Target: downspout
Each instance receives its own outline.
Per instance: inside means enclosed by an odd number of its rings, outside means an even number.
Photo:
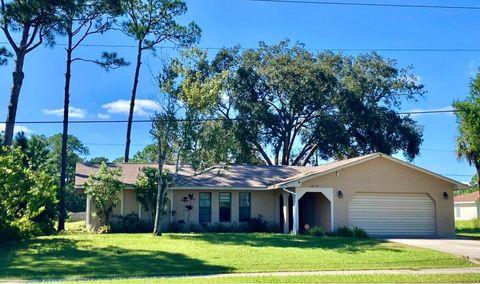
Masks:
[[[293,228],[292,233],[293,235],[297,235],[299,227],[298,220],[298,202],[297,195],[295,192],[291,191],[286,188],[282,188],[282,190],[293,195],[293,206]]]

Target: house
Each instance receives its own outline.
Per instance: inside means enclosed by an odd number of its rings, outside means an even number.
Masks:
[[[431,236],[448,237],[454,235],[453,190],[467,188],[464,184],[381,153],[374,154],[328,163],[314,167],[278,166],[216,166],[196,174],[190,167],[184,167],[178,172],[177,177],[167,194],[167,210],[176,210],[176,217],[165,216],[163,226],[173,221],[183,219],[195,223],[218,223],[243,222],[261,214],[266,221],[277,224],[283,233],[296,232],[306,226],[320,226],[327,231],[333,231],[337,228],[345,226],[356,226],[364,229],[369,234],[375,236]],[[133,213],[146,220],[152,217],[136,200],[133,185],[143,167],[155,165],[143,164],[118,164],[123,173],[120,179],[127,187],[119,196],[121,204],[113,213],[122,215]],[[81,188],[89,175],[97,170],[99,166],[78,164],[75,183],[77,188]],[[184,209],[183,198],[192,192],[196,196],[192,210],[187,213]],[[87,224],[92,223],[92,203],[87,196]],[[167,167],[173,172],[172,166]]]
[[[480,217],[480,196],[479,191],[475,191],[475,192],[468,194],[455,196],[454,200],[455,216],[455,220],[469,220]]]

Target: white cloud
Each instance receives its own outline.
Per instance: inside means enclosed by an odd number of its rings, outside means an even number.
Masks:
[[[97,116],[99,119],[109,119],[112,117],[108,114],[106,114],[98,113]]]
[[[468,64],[467,69],[467,74],[470,78],[474,78],[479,70],[479,68],[477,62],[475,60],[471,60]]]
[[[84,109],[72,107],[70,107],[69,110],[69,117],[74,118],[84,118],[86,115],[87,111]],[[64,108],[59,108],[61,109],[43,109],[42,112],[48,115],[63,116]]]
[[[25,126],[21,125],[15,125],[14,130],[14,134],[18,133],[19,132],[24,132],[26,134],[30,134],[35,132]],[[4,132],[6,127],[5,128],[6,124],[4,123],[0,123],[0,132]]]
[[[446,107],[434,108],[430,109],[416,108],[410,110],[407,112],[433,112],[437,111],[442,112],[438,114],[453,115],[453,112],[449,112],[447,111],[452,111],[455,109],[451,106],[444,106]],[[419,114],[413,114],[410,116],[415,117],[419,117],[428,114],[417,113]]]
[[[155,101],[146,99],[137,99],[135,101],[134,114],[141,116],[147,116],[152,114],[152,112],[160,110],[160,107]],[[130,107],[130,101],[126,100],[118,100],[113,102],[105,104],[101,107],[106,110],[109,114],[128,114]]]

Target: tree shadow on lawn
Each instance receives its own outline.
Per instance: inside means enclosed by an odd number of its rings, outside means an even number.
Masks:
[[[403,250],[394,246],[388,247],[383,245],[388,242],[374,239],[361,239],[355,238],[333,237],[296,236],[285,234],[240,233],[207,233],[203,234],[169,234],[170,239],[180,239],[196,241],[204,241],[215,244],[242,245],[256,247],[298,248],[301,249],[318,249],[333,250],[344,253],[359,253],[371,250],[395,252],[402,252]]]
[[[169,275],[185,275],[232,272],[234,268],[208,264],[200,260],[191,258],[183,254],[160,251],[131,250],[113,246],[91,248],[84,246],[79,246],[78,241],[65,238],[56,238],[52,239],[37,239],[11,244],[7,247],[0,247],[0,278],[43,279],[101,278],[110,277],[164,276]]]

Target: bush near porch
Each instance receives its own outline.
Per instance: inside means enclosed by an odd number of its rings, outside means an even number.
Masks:
[[[67,279],[119,277],[138,277],[172,275],[247,272],[379,269],[409,269],[474,266],[467,260],[439,252],[369,239],[329,237],[296,236],[281,234],[252,233],[236,234],[207,233],[199,234],[165,234],[161,237],[154,237],[150,234],[91,234],[74,232],[55,236],[41,237],[25,241],[0,246],[0,279]]]

